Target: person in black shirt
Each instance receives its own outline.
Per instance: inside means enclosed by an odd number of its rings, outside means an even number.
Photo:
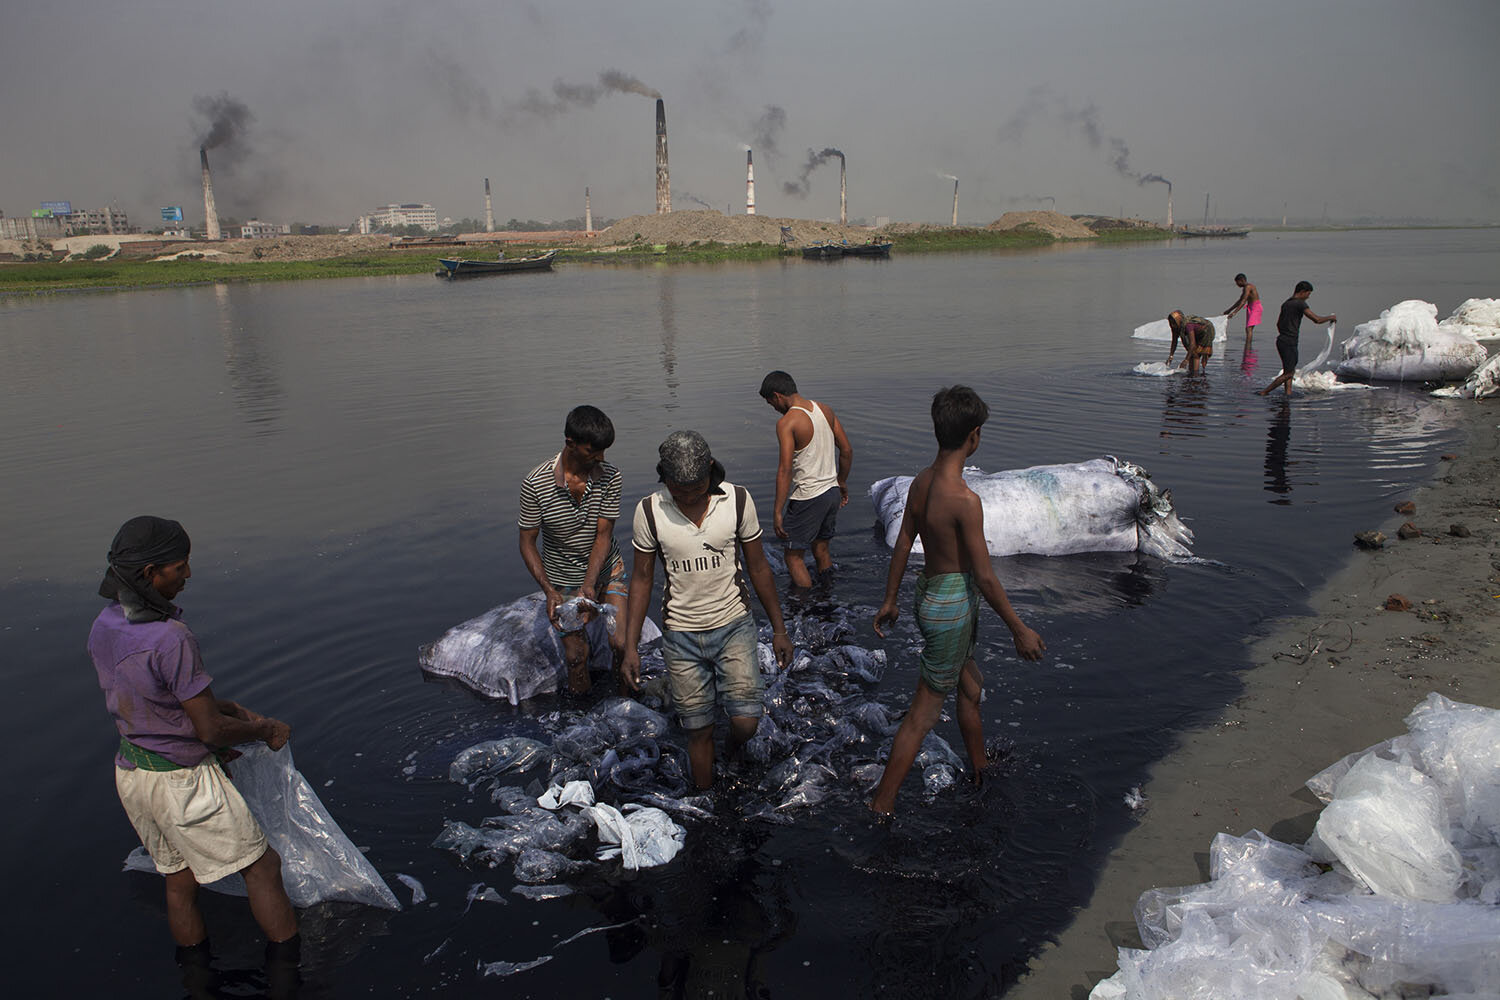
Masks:
[[[1298,342],[1301,321],[1304,315],[1318,324],[1336,321],[1336,315],[1320,316],[1308,308],[1307,301],[1313,290],[1312,284],[1304,280],[1297,283],[1293,295],[1282,304],[1278,318],[1276,346],[1282,362],[1283,371],[1269,386],[1257,393],[1263,396],[1270,394],[1279,386],[1285,385],[1287,396],[1291,394],[1291,384],[1298,360]]]

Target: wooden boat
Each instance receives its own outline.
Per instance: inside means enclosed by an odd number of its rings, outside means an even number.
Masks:
[[[839,259],[845,255],[846,247],[840,244],[832,243],[823,243],[808,246],[803,248],[803,256],[807,259]]]
[[[1247,227],[1215,226],[1193,226],[1183,225],[1176,228],[1177,235],[1193,237],[1243,237],[1248,235],[1251,230]]]
[[[844,256],[867,257],[889,257],[892,244],[891,242],[874,242],[865,244],[844,245],[843,252]]]
[[[494,260],[438,259],[444,270],[435,271],[436,276],[450,279],[518,271],[549,270],[558,251],[554,249],[532,257],[509,259],[502,258]]]

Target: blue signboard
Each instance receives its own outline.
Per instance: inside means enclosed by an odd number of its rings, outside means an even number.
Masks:
[[[161,217],[163,221],[174,221],[179,222],[183,220],[183,210],[181,206],[169,206],[161,208]]]
[[[41,203],[41,208],[47,211],[54,216],[72,214],[71,205],[70,201],[45,201]]]

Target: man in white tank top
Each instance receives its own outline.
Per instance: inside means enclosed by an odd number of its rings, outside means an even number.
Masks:
[[[774,531],[783,542],[788,571],[794,587],[811,588],[812,580],[804,560],[806,550],[811,547],[821,582],[828,582],[832,565],[828,541],[834,536],[838,510],[849,502],[847,484],[852,464],[852,449],[842,425],[832,410],[800,395],[793,377],[783,371],[772,371],[763,380],[759,394],[781,415],[776,428],[779,449],[774,508]]]

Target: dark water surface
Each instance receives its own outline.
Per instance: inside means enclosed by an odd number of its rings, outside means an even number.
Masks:
[[[998,995],[1090,891],[1099,861],[1132,820],[1121,799],[1186,728],[1236,696],[1245,640],[1292,611],[1348,556],[1351,532],[1380,522],[1454,440],[1454,402],[1399,388],[1264,400],[1250,393],[1275,375],[1274,310],[1299,278],[1315,282],[1314,310],[1340,314],[1340,336],[1405,297],[1436,301],[1443,316],[1466,297],[1497,295],[1500,233],[1490,231],[1253,235],[1249,240],[841,261],[558,271],[452,284],[411,277],[0,300],[0,588],[0,654],[12,707],[4,785],[16,995],[180,996],[156,878],[118,872],[135,839],[114,795],[110,763],[115,738],[84,649],[106,546],[121,520],[147,511],[181,519],[194,536],[193,578],[182,598],[220,693],[290,722],[299,767],[380,872],[421,878],[433,901],[395,915],[326,906],[304,916],[311,965],[307,995],[657,996],[659,975],[713,995]],[[853,501],[839,521],[837,601],[867,621],[881,597],[887,554],[874,536],[867,484],[926,464],[933,450],[927,406],[936,387],[971,383],[993,408],[976,461],[989,471],[1114,454],[1145,466],[1172,495],[1210,564],[1176,565],[1120,554],[998,561],[1019,612],[1049,643],[1042,664],[1018,664],[998,619],[984,618],[985,731],[1012,746],[987,800],[947,796],[925,806],[915,779],[902,794],[903,816],[875,856],[862,844],[857,801],[841,799],[781,827],[729,818],[689,829],[688,851],[665,869],[588,883],[580,895],[539,903],[511,895],[508,870],[469,872],[429,845],[447,817],[473,823],[492,809],[445,779],[448,760],[465,745],[527,727],[555,701],[509,709],[421,679],[415,650],[453,624],[534,589],[516,553],[516,489],[526,470],[558,449],[566,409],[590,401],[613,417],[629,506],[650,488],[656,445],[672,428],[697,427],[765,511],[774,475],[773,413],[755,394],[762,374],[779,366],[841,415],[856,449]],[[1165,354],[1128,334],[1173,307],[1211,314],[1235,301],[1234,272],[1260,283],[1268,315],[1248,356],[1234,330],[1202,379],[1133,377],[1131,366]],[[205,900],[222,965],[253,969],[260,944],[242,902]],[[895,636],[880,701],[903,708],[916,675],[911,631]],[[478,962],[531,960],[578,930],[637,920],[564,946],[550,963],[506,979],[477,979]],[[509,904],[464,906],[466,888],[480,878],[507,894]],[[863,623],[859,644],[881,645]]]

